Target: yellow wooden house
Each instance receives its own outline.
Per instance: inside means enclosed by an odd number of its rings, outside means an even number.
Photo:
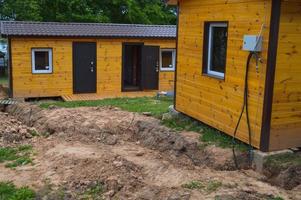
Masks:
[[[220,130],[263,151],[270,151],[301,146],[301,1],[297,0],[171,0],[167,2],[178,6],[178,25],[176,78],[176,91],[175,106],[177,110]],[[241,121],[238,123],[241,115]]]
[[[24,98],[37,97],[62,97],[66,100],[91,100],[110,97],[141,96],[155,95],[159,91],[172,91],[174,87],[174,77],[176,48],[176,26],[160,25],[112,24],[90,23],[70,23],[2,21],[0,27],[1,37],[8,38],[10,59],[10,84],[11,96]]]

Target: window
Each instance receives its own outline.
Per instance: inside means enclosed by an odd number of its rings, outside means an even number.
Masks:
[[[53,69],[52,62],[52,49],[44,49],[40,48],[42,49],[32,49],[32,73],[39,74],[43,74],[52,73]]]
[[[226,22],[206,22],[205,25],[204,42],[203,69],[203,73],[204,73],[215,76],[220,78],[224,78],[226,63],[227,42],[228,34],[228,23]]]
[[[161,63],[160,67],[161,71],[173,71],[175,70],[176,56],[176,50],[174,49],[162,49],[161,52]]]

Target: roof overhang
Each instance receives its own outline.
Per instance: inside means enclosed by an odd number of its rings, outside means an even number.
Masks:
[[[98,38],[138,38],[171,39],[176,39],[176,25],[154,25],[132,24],[121,24],[99,23],[71,23],[49,22],[42,22],[20,21],[0,21],[0,35],[3,37],[69,37]]]

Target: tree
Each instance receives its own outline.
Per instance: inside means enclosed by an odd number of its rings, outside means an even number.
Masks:
[[[25,20],[40,21],[78,22],[101,22],[124,23],[158,24],[176,24],[176,19],[175,8],[167,7],[162,0],[0,0],[0,5],[1,19]]]
[[[40,8],[38,3],[37,0],[1,0],[0,3],[0,18],[3,20],[27,20],[38,21],[42,20],[41,16],[40,15]]]

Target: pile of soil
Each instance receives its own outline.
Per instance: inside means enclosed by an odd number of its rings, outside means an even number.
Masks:
[[[211,146],[204,148],[200,148],[199,134],[191,132],[176,132],[161,125],[159,120],[149,117],[124,111],[113,107],[83,108],[68,109],[52,107],[46,110],[30,104],[19,104],[7,107],[7,111],[28,126],[36,128],[40,135],[44,135],[49,137],[37,137],[28,141],[32,145],[35,152],[34,165],[18,167],[15,171],[0,165],[0,180],[12,181],[19,186],[27,185],[38,190],[42,188],[46,180],[55,186],[58,191],[63,187],[66,194],[64,199],[78,199],[78,195],[97,183],[103,185],[104,199],[164,199],[168,200],[197,199],[263,199],[280,196],[286,199],[301,199],[301,190],[295,190],[287,191],[263,182],[264,177],[251,170],[244,170],[234,171],[231,151]],[[199,181],[205,188],[191,189],[182,186],[193,181]],[[206,190],[214,182],[219,186],[211,186],[211,190]]]
[[[141,145],[161,152],[167,155],[167,158],[176,159],[176,164],[188,166],[198,166],[203,165],[210,166],[215,169],[222,170],[236,170],[232,155],[232,151],[218,148],[209,147],[201,150],[199,147],[200,145],[199,134],[195,138],[187,133],[180,133],[172,130],[162,125],[159,120],[135,113],[126,112],[114,107],[105,107],[77,108],[69,109],[52,107],[48,110],[42,109],[35,105],[24,104],[8,106],[7,111],[28,125],[37,128],[42,135],[50,135],[57,134],[62,135],[66,138],[84,141],[88,142],[95,141],[110,145],[115,145],[123,141],[137,142]],[[239,154],[238,157],[240,165],[244,168],[248,167],[247,155]]]
[[[36,130],[25,125],[20,121],[4,112],[0,112],[0,146],[11,146],[19,144],[23,142],[28,139],[32,138],[35,131]]]

